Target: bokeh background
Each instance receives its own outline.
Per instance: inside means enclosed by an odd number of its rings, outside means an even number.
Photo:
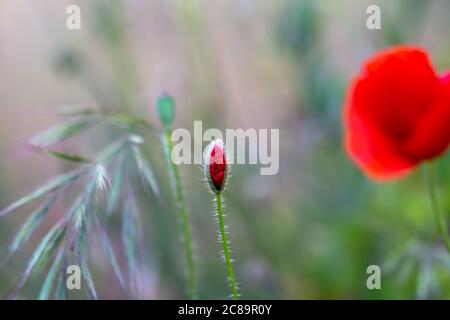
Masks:
[[[354,167],[342,147],[342,103],[347,84],[364,59],[378,50],[397,43],[415,43],[428,50],[437,69],[443,71],[450,66],[449,1],[391,0],[380,1],[246,0],[185,0],[86,0],[82,1],[30,0],[4,0],[0,5],[0,207],[4,207],[49,178],[77,166],[27,149],[23,143],[37,132],[66,120],[60,111],[75,106],[95,105],[105,110],[120,110],[148,120],[153,128],[142,133],[146,140],[144,148],[163,191],[159,200],[141,195],[139,205],[143,220],[145,250],[139,293],[132,296],[120,292],[99,243],[92,243],[90,265],[96,287],[102,299],[121,298],[169,299],[186,297],[183,264],[177,218],[158,135],[162,131],[153,105],[161,91],[172,93],[177,103],[175,126],[192,130],[194,120],[202,120],[204,128],[280,128],[280,172],[274,176],[259,176],[259,166],[234,165],[231,183],[225,195],[227,218],[238,280],[243,298],[266,299],[315,299],[450,298],[450,257],[439,242],[429,204],[421,170],[398,182],[379,184],[370,181]],[[200,298],[220,299],[228,296],[225,265],[221,264],[215,224],[211,211],[211,197],[203,183],[201,172],[196,165],[180,166],[187,196],[199,273]],[[37,243],[70,204],[60,200],[56,208],[19,253],[0,269],[0,298],[8,298]],[[93,154],[124,132],[99,126],[63,143],[62,148],[76,153]],[[4,256],[15,233],[36,205],[31,204],[0,220],[0,256]],[[447,215],[450,209],[450,157],[445,155],[438,163],[440,202]],[[71,3],[81,6],[82,29],[71,31],[66,28],[66,9]],[[366,268],[373,263],[382,267],[382,290],[368,290]],[[122,268],[127,267],[121,256],[120,223],[113,218],[107,227]],[[382,30],[368,30],[366,9],[372,3],[381,7]],[[35,299],[46,272],[32,275],[22,293],[21,298]],[[84,289],[70,298],[86,298]]]

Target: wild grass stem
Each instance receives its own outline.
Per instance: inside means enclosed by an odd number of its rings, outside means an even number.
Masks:
[[[442,211],[440,210],[437,198],[437,193],[436,170],[434,162],[426,165],[425,169],[427,186],[431,207],[437,226],[439,232],[446,248],[450,254],[450,240],[446,223],[445,218]]]
[[[166,149],[165,152],[170,172],[171,181],[175,195],[177,210],[178,211],[182,230],[182,239],[184,250],[187,270],[188,292],[189,299],[197,299],[197,285],[195,263],[193,254],[190,224],[188,213],[186,209],[185,196],[178,168],[176,164],[171,159],[171,152],[173,148],[173,143],[171,137],[171,132],[166,128],[164,134],[165,143],[164,144]]]

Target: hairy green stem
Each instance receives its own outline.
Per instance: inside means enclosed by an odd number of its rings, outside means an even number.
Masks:
[[[223,212],[222,199],[220,193],[216,193],[216,200],[218,220],[219,227],[220,231],[224,254],[226,264],[228,273],[230,287],[232,292],[233,299],[236,300],[238,299],[238,292],[235,278],[231,259],[230,254],[229,246],[226,233]]]
[[[191,235],[189,217],[186,208],[184,192],[182,185],[178,168],[176,164],[171,159],[171,152],[173,148],[173,143],[171,138],[171,134],[169,130],[165,130],[165,135],[166,155],[169,166],[176,199],[177,209],[179,213],[183,236],[183,242],[186,262],[188,277],[188,291],[190,299],[197,299],[197,289],[195,263],[193,255]]]
[[[435,164],[431,163],[426,166],[426,178],[429,197],[433,214],[435,218],[436,224],[445,246],[448,252],[450,253],[450,240],[446,224],[445,218],[442,212],[439,207],[437,199],[436,174]]]

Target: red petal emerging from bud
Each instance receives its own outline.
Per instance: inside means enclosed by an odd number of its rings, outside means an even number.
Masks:
[[[204,159],[204,172],[207,179],[213,191],[217,193],[222,191],[225,185],[226,180],[228,172],[226,152],[222,140],[213,140],[210,144],[205,150]]]
[[[209,169],[212,182],[217,190],[221,190],[224,182],[225,173],[226,169],[226,159],[223,150],[217,145],[215,145],[212,150],[210,156],[210,160]]]

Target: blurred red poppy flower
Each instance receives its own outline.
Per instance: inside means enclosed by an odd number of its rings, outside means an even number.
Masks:
[[[347,93],[344,109],[345,146],[350,157],[368,176],[376,180],[385,180],[398,178],[408,173],[422,161],[434,158],[444,152],[450,141],[450,72],[442,76],[436,74],[425,51],[414,46],[397,46],[380,52],[368,60],[352,81]]]

